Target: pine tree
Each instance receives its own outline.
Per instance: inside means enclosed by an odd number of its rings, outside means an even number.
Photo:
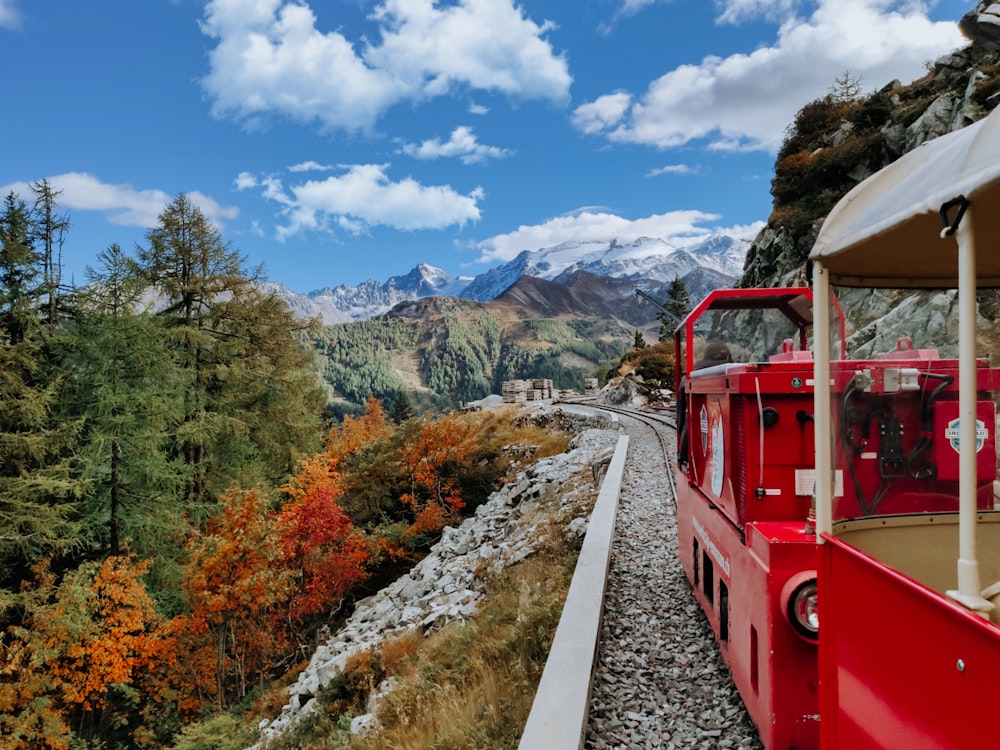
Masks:
[[[201,502],[210,501],[236,481],[248,486],[263,476],[273,478],[292,471],[298,454],[318,446],[320,418],[324,398],[308,354],[297,338],[301,326],[283,301],[260,290],[260,268],[248,273],[244,257],[223,240],[217,228],[182,194],[172,201],[161,214],[158,225],[147,233],[148,246],[138,248],[137,259],[142,277],[161,295],[166,306],[159,314],[167,326],[170,346],[177,355],[185,390],[184,417],[177,433],[180,453],[188,469],[187,500]]]
[[[636,329],[634,333],[633,348],[636,349],[640,349],[645,347],[646,345],[642,332]]]
[[[112,557],[123,553],[125,547],[145,559],[179,542],[169,529],[183,530],[189,509],[182,504],[183,468],[169,453],[173,434],[182,417],[183,389],[170,351],[162,346],[165,334],[162,320],[137,308],[144,288],[133,263],[116,244],[99,255],[99,269],[87,268],[88,286],[75,297],[75,318],[57,342],[60,358],[70,376],[63,390],[62,407],[67,416],[84,420],[78,451],[92,490],[82,511],[91,546]]]
[[[409,399],[404,390],[397,390],[395,401],[391,417],[393,422],[397,424],[401,423],[413,416],[413,411]]]
[[[660,322],[659,341],[667,341],[672,340],[674,331],[680,320],[684,318],[690,310],[690,297],[685,284],[681,278],[675,275],[668,288],[668,299],[664,301],[664,306],[669,313],[661,312],[657,316]]]

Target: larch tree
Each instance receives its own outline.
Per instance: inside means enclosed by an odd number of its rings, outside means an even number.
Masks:
[[[160,215],[159,224],[147,233],[147,246],[138,248],[137,259],[142,277],[159,294],[163,306],[160,312],[183,374],[185,392],[184,417],[178,430],[179,450],[189,470],[187,498],[195,502],[211,501],[234,483],[250,486],[261,478],[289,473],[298,455],[317,447],[324,397],[308,353],[298,340],[299,325],[284,302],[261,290],[260,271],[247,272],[244,256],[224,241],[215,225],[183,194],[174,199]]]
[[[65,552],[80,542],[75,521],[78,503],[86,489],[86,481],[78,475],[72,451],[79,426],[78,421],[58,422],[54,411],[61,378],[49,364],[50,351],[43,341],[38,311],[43,292],[38,270],[39,255],[32,244],[32,221],[26,205],[10,194],[0,212],[0,623],[5,619],[4,611],[20,599],[18,591],[34,561]]]
[[[182,384],[170,350],[162,346],[165,334],[163,320],[139,308],[144,288],[131,259],[116,244],[100,254],[98,269],[87,267],[88,285],[74,296],[73,316],[56,342],[64,368],[69,374],[61,391],[61,408],[68,417],[83,420],[78,450],[83,473],[90,483],[90,493],[80,509],[89,548],[105,555],[121,555],[127,550],[145,559],[176,553],[192,509],[183,503],[184,465],[170,453],[174,431],[184,415]],[[153,579],[161,578],[161,565],[153,564]]]
[[[69,227],[69,220],[65,215],[57,214],[56,201],[59,194],[48,181],[44,179],[29,185],[35,197],[32,210],[33,238],[39,250],[42,277],[44,321],[50,334],[55,332],[62,311],[61,298],[61,251],[65,235]]]
[[[39,267],[41,258],[32,241],[33,227],[30,211],[26,204],[13,193],[6,195],[0,219],[0,334],[8,344],[16,345],[25,340],[39,323],[37,307],[41,298],[42,286]]]

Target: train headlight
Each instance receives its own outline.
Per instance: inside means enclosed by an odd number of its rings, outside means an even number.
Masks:
[[[818,638],[819,624],[817,587],[816,574],[812,571],[807,571],[792,577],[783,588],[781,600],[783,612],[789,624],[798,635],[811,642],[816,642]]]

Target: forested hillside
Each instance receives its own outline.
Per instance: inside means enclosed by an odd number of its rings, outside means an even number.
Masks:
[[[183,747],[196,719],[215,712],[248,711],[314,644],[317,630],[329,624],[347,599],[417,559],[442,528],[481,503],[502,478],[513,460],[502,448],[528,440],[537,456],[564,449],[566,440],[511,426],[509,418],[415,417],[401,407],[389,419],[378,400],[369,399],[364,415],[327,430],[325,391],[302,337],[309,335],[281,299],[262,293],[256,274],[183,194],[169,203],[132,257],[114,245],[99,254],[82,289],[61,285],[58,248],[69,228],[45,182],[34,185],[31,203],[9,194],[0,212],[0,745],[7,750]],[[496,352],[498,339],[484,323],[473,332],[451,331],[436,349],[461,357]],[[383,321],[384,331],[364,334],[391,350],[411,342],[404,319]],[[439,370],[448,388],[464,388],[451,367]],[[362,351],[359,362],[379,361]]]
[[[431,298],[401,303],[385,316],[355,323],[328,326],[310,339],[319,356],[321,371],[331,393],[333,414],[359,414],[369,394],[391,406],[402,393],[408,402],[422,410],[440,410],[500,393],[503,380],[527,378],[550,378],[556,387],[583,390],[583,380],[619,358],[633,340],[633,330],[607,320],[572,316],[534,318],[531,309],[499,303],[483,304],[456,298]]]

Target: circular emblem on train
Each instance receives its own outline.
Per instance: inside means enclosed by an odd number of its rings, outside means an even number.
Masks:
[[[725,464],[723,430],[722,418],[718,416],[712,420],[712,428],[711,473],[710,478],[712,491],[719,497],[722,493]]]
[[[945,436],[954,450],[959,453],[960,441],[960,419],[956,418],[948,422],[945,431]],[[979,453],[983,447],[988,434],[985,423],[981,420],[976,419],[976,452]]]
[[[803,380],[799,377],[794,377],[791,381],[791,386],[796,389],[802,388],[803,384]]]
[[[708,445],[708,415],[706,407],[703,405],[700,412],[700,429],[702,450],[705,450]]]

